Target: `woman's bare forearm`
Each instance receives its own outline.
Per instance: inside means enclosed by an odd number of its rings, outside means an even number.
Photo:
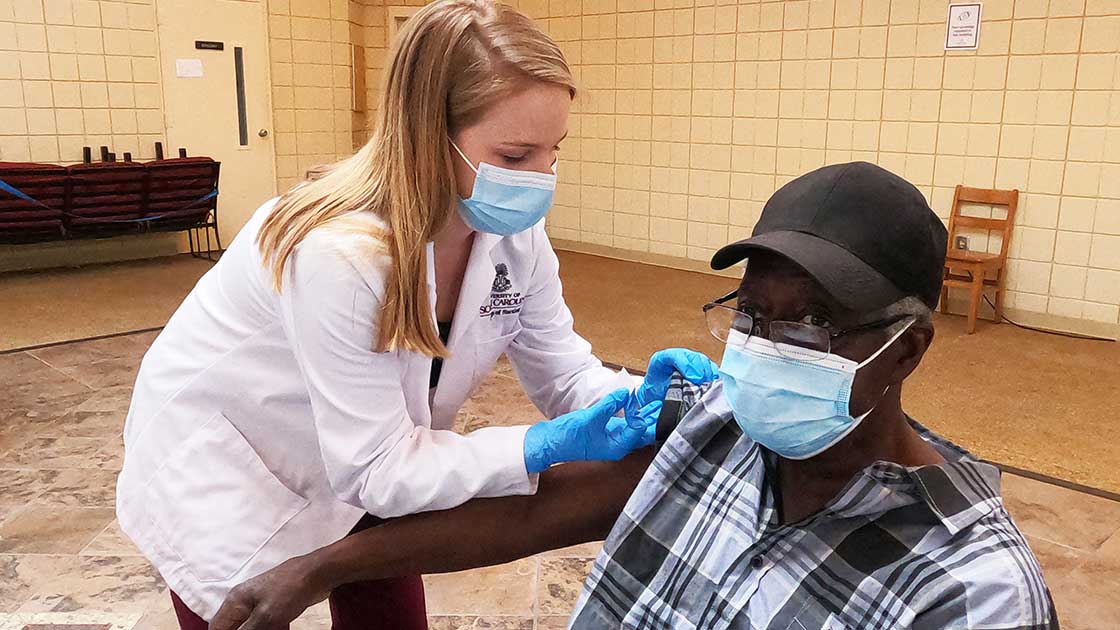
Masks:
[[[605,538],[655,453],[651,447],[636,452],[619,462],[584,462],[561,465],[542,473],[536,495],[473,500],[454,509],[411,515],[353,534],[302,558],[312,569],[312,579],[325,588],[333,588],[341,584],[399,576],[450,572],[504,563],[540,552]]]

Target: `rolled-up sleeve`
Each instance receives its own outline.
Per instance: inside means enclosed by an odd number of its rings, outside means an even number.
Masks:
[[[384,519],[421,511],[447,509],[474,498],[534,493],[537,476],[526,473],[523,452],[525,427],[497,427],[478,430],[466,436],[416,425],[408,414],[404,389],[405,352],[374,352],[384,293],[385,270],[392,267],[370,244],[363,250],[343,249],[327,234],[312,233],[298,247],[286,266],[280,303],[282,325],[293,350],[309,394],[322,459],[332,489],[340,499]]]

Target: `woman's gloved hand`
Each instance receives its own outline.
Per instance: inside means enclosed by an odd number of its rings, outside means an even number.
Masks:
[[[679,372],[684,379],[695,385],[702,385],[714,381],[718,376],[718,365],[702,353],[682,348],[660,350],[651,356],[644,382],[634,392],[627,406],[627,416],[639,414],[650,403],[663,400],[667,394],[670,381],[674,372]]]
[[[628,401],[624,416],[611,418],[608,422],[607,428],[608,432],[619,430],[624,423],[636,426],[640,423],[645,427],[645,432],[638,447],[653,445],[656,439],[657,424],[663,405],[663,400],[656,400],[639,409]],[[634,394],[631,394],[631,402]]]
[[[551,420],[540,422],[530,427],[525,436],[524,449],[526,467],[529,473],[539,473],[558,463],[576,461],[599,460],[619,460],[637,448],[645,444],[649,430],[639,413],[623,418],[612,418],[627,406],[631,393],[625,389],[619,389],[609,394],[597,403],[585,409],[574,411]]]

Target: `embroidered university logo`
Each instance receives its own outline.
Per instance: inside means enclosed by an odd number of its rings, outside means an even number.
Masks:
[[[508,268],[504,263],[500,263],[495,266],[496,275],[492,287],[492,293],[502,293],[508,291],[511,287],[512,284],[508,276]]]
[[[524,297],[521,292],[512,291],[513,283],[509,276],[509,270],[507,264],[500,263],[495,266],[496,275],[492,285],[492,290],[487,300],[480,308],[480,317],[492,317],[507,315],[513,315],[520,312]]]

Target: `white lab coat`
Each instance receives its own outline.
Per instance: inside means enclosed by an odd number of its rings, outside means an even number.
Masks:
[[[523,457],[524,427],[489,427],[464,436],[448,431],[457,410],[506,352],[527,394],[546,418],[587,406],[618,386],[634,386],[633,377],[606,368],[592,355],[590,345],[573,331],[572,315],[563,300],[557,260],[542,226],[508,237],[477,233],[465,275],[438,387],[429,393],[430,358],[413,352],[374,353],[378,315],[390,262],[373,239],[347,227],[385,225],[369,212],[356,213],[338,227],[318,227],[299,245],[285,270],[282,293],[275,293],[254,241],[261,224],[276,200],[262,205],[220,260],[187,297],[142,361],[125,428],[125,460],[118,484],[117,511],[120,525],[188,606],[207,620],[214,615],[232,586],[294,557],[343,538],[366,512],[383,518],[453,507],[475,497],[534,493],[537,477],[526,472]],[[427,283],[431,304],[435,304],[434,263],[429,243]]]

